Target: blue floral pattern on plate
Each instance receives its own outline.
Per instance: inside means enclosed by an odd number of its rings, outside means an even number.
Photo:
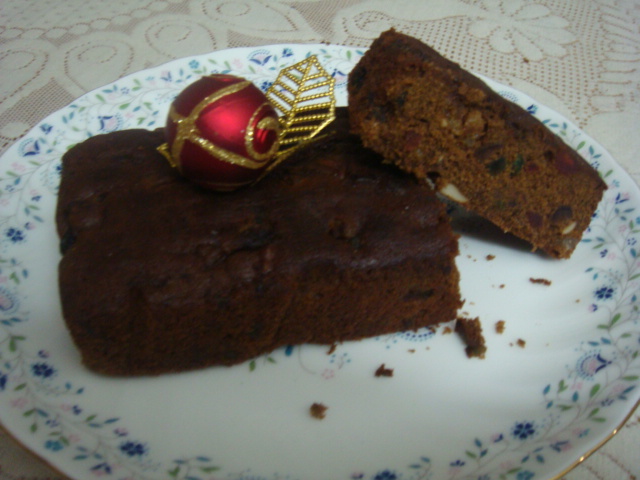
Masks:
[[[397,334],[330,347],[290,346],[239,366],[151,379],[105,379],[83,370],[62,322],[55,285],[58,255],[54,216],[61,157],[69,147],[91,136],[126,128],[161,128],[171,101],[182,88],[205,73],[231,73],[246,77],[265,91],[280,70],[314,53],[335,78],[339,104],[345,104],[347,75],[364,51],[331,45],[278,45],[266,47],[235,49],[179,60],[125,78],[85,95],[43,121],[0,159],[0,420],[22,443],[73,478],[227,480],[325,479],[409,480],[451,478],[530,480],[561,473],[602,442],[618,427],[638,400],[640,335],[638,324],[640,197],[638,189],[603,148],[562,117],[522,93],[485,79],[495,89],[536,116],[574,148],[597,169],[610,187],[572,260],[552,263],[539,256],[462,236],[459,262],[466,313],[481,316],[490,348],[485,361],[467,360],[459,341],[444,328]],[[532,286],[510,268],[515,260],[537,277],[554,277],[551,287]],[[322,423],[311,419],[305,408],[326,396],[329,409]],[[514,293],[533,300],[532,314],[522,315],[508,303]],[[508,316],[506,334],[491,332],[491,321]],[[383,363],[396,372],[392,378],[374,378],[375,369]],[[520,336],[527,336],[527,348],[513,346]],[[308,445],[322,448],[322,463]],[[548,315],[542,300],[551,302],[554,315]],[[489,264],[484,260],[488,253],[497,258]]]

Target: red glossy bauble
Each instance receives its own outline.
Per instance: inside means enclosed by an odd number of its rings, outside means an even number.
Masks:
[[[185,177],[205,187],[217,190],[232,190],[255,181],[275,158],[279,145],[279,126],[277,114],[265,95],[249,81],[232,75],[216,74],[201,78],[184,89],[172,103],[165,130],[165,134],[172,162]]]

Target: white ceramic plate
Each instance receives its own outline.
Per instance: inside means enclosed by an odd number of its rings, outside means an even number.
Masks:
[[[460,267],[466,315],[482,319],[489,349],[484,360],[466,358],[460,339],[441,330],[402,333],[338,346],[332,353],[326,347],[300,346],[287,348],[232,368],[216,368],[155,378],[113,379],[96,376],[83,368],[61,318],[57,289],[58,245],[54,217],[61,156],[70,146],[96,134],[133,127],[162,127],[171,99],[190,82],[205,73],[228,72],[247,77],[265,90],[280,69],[315,53],[337,80],[338,103],[345,104],[347,74],[363,53],[359,49],[321,45],[278,45],[229,50],[177,61],[127,77],[88,94],[40,123],[0,159],[0,418],[4,426],[22,443],[71,478],[84,480],[98,476],[117,479],[245,480],[434,479],[534,479],[558,476],[607,439],[631,411],[640,396],[640,328],[638,324],[640,201],[639,189],[601,146],[559,115],[521,93],[489,81],[490,85],[540,118],[596,167],[610,186],[587,232],[570,261],[552,261],[501,235],[478,235],[462,226]],[[318,401],[329,407],[323,421],[311,418],[308,407]],[[374,377],[381,363],[394,370],[392,377]],[[493,324],[504,319],[506,331],[498,335]],[[550,285],[529,282],[531,277],[550,280]]]

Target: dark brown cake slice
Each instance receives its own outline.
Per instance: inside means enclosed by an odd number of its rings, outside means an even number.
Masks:
[[[87,368],[110,375],[160,374],[216,365],[232,365],[290,344],[312,343],[329,344],[431,325],[454,319],[461,304],[458,287],[459,275],[454,262],[459,247],[440,201],[413,177],[383,164],[378,156],[362,146],[356,135],[349,134],[345,109],[339,109],[331,138],[301,150],[256,185],[227,194],[203,190],[179,176],[155,149],[164,141],[161,131],[128,130],[94,137],[74,147],[64,156],[57,219],[63,254],[58,273],[64,318]]]
[[[480,80],[417,39],[389,30],[379,37],[352,71],[349,78],[349,109],[353,131],[360,135],[365,146],[372,148],[392,162],[421,178],[430,178],[438,191],[476,213],[488,219],[504,230],[524,239],[553,257],[566,258],[570,256],[588,225],[606,187],[596,171],[578,154],[524,109],[502,98]]]

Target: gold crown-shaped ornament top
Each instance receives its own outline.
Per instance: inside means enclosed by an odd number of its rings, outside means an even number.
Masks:
[[[335,80],[322,66],[315,54],[295,64],[280,71],[276,80],[265,93],[278,115],[280,125],[279,144],[279,150],[274,161],[266,170],[265,175],[289,156],[300,148],[320,138],[319,133],[335,119]]]

